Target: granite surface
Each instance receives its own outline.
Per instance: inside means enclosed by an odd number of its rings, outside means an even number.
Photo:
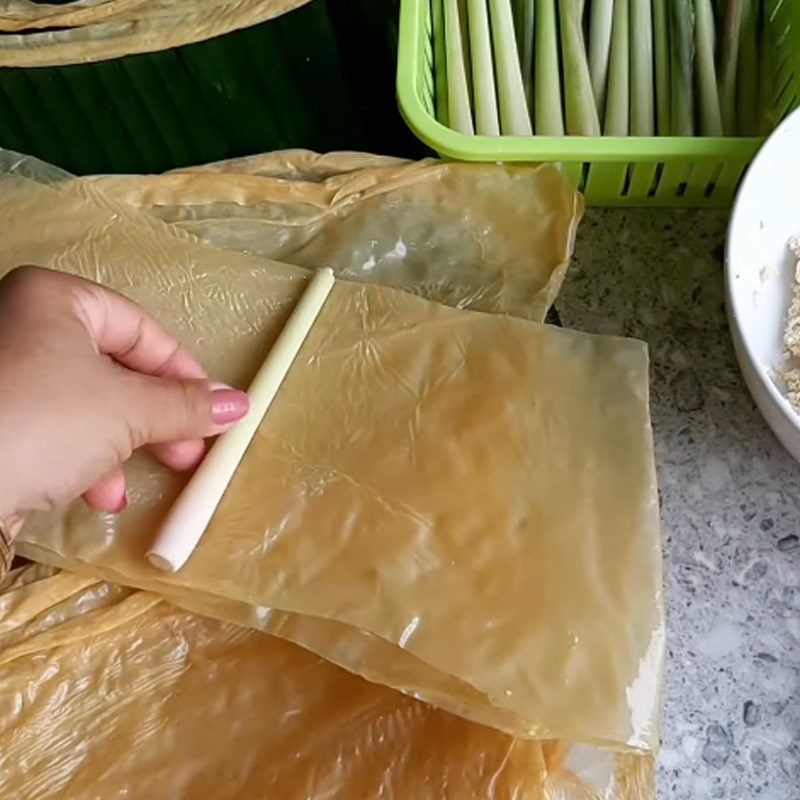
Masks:
[[[740,376],[726,327],[722,275],[723,244],[727,219],[726,213],[667,210],[589,210],[580,229],[573,266],[557,306],[565,327],[637,337],[649,342],[651,358],[651,398],[664,534],[669,656],[663,742],[659,765],[659,800],[694,798],[763,798],[767,800],[800,800],[800,468],[777,441],[757,411]]]

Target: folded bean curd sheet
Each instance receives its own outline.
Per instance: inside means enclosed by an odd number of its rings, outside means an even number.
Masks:
[[[33,565],[10,573],[0,591],[0,795],[18,800],[91,800],[115,797],[152,800],[243,800],[253,798],[352,800],[378,797],[420,800],[479,798],[505,800],[596,797],[580,776],[582,756],[557,742],[517,739],[440,711],[427,704],[362,679],[287,641],[180,610],[156,595]],[[649,762],[639,755],[611,756],[604,780],[620,789],[619,797],[638,799],[652,778]]]
[[[319,154],[298,150],[272,153],[154,176],[104,176],[92,179],[106,193],[217,246],[311,268],[331,267],[343,278],[401,288],[448,305],[541,320],[561,287],[582,210],[582,198],[553,166],[530,167],[448,163],[430,160],[418,162],[358,153]]]
[[[75,0],[71,2],[45,3],[32,0],[5,0],[0,6],[0,67],[39,67],[100,61],[137,53],[154,52],[212,38],[277,17],[305,4],[308,0],[162,0]]]
[[[464,717],[458,724],[472,728],[478,723],[564,751],[582,762],[569,771],[576,784],[557,784],[564,797],[647,797],[652,785],[652,754],[657,744],[664,636],[656,492],[648,411],[646,349],[640,342],[579,334],[508,317],[456,310],[390,289],[338,281],[197,550],[185,568],[175,575],[160,574],[143,561],[160,521],[184,482],[141,455],[129,465],[132,506],[122,517],[95,514],[81,505],[30,521],[21,535],[20,553],[80,574],[152,591],[186,610],[274,633],[358,674]],[[0,217],[5,242],[0,269],[27,262],[73,271],[114,287],[146,306],[222,380],[245,387],[306,284],[306,270],[202,243],[181,226],[182,186],[164,194],[163,178],[74,180],[45,170],[34,161],[7,159],[9,168],[0,181]],[[225,217],[205,216],[204,239],[226,236]],[[168,225],[129,206],[132,196],[138,208],[170,209]],[[527,168],[543,177],[541,204],[551,195],[551,168]],[[559,223],[568,256],[575,220]],[[250,216],[257,222],[283,204],[276,200]],[[388,201],[382,210],[391,221],[396,207]],[[150,203],[149,181],[163,202]]]

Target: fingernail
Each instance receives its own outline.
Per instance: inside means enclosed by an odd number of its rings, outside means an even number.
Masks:
[[[111,512],[116,514],[120,513],[126,509],[128,505],[128,501],[127,494],[124,494],[120,502],[116,508]]]
[[[217,389],[212,392],[212,422],[217,425],[227,425],[236,422],[244,417],[249,410],[250,402],[248,395],[244,392],[230,389]]]

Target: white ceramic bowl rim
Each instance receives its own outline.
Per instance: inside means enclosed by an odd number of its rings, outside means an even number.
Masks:
[[[742,238],[751,220],[752,209],[747,202],[765,179],[765,175],[775,168],[776,158],[779,162],[788,154],[793,155],[795,160],[800,159],[800,108],[788,116],[776,129],[761,149],[748,170],[738,191],[727,233],[725,270],[725,289],[731,327],[738,333],[738,344],[743,349],[765,390],[795,428],[800,429],[800,418],[768,372],[778,364],[765,364],[761,355],[754,351],[752,340],[742,323],[749,315],[742,307],[745,298],[735,289],[738,278],[735,270],[742,267]],[[800,182],[796,188],[797,227],[795,233],[800,237]],[[781,309],[782,326],[785,318],[785,309]],[[788,237],[784,244],[788,251]]]

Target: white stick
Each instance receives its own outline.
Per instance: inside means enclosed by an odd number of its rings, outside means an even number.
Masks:
[[[249,387],[250,409],[246,417],[218,438],[169,512],[147,557],[152,565],[164,571],[173,572],[181,568],[190,556],[205,531],[245,452],[334,285],[334,275],[331,269],[321,269],[313,277]]]

